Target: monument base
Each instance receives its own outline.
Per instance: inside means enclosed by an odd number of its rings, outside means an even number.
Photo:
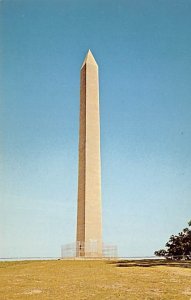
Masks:
[[[93,246],[91,242],[85,243],[75,242],[77,243],[66,244],[61,246],[61,258],[64,259],[91,259],[102,259],[106,258],[113,259],[118,257],[117,245],[111,245],[103,244],[102,247],[102,253],[93,243]]]

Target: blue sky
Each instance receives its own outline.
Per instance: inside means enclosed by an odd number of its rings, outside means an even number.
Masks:
[[[1,167],[0,257],[31,256],[60,256],[60,245],[75,241],[76,225],[78,155],[79,101],[79,78],[80,68],[88,49],[91,49],[99,65],[100,79],[101,148],[102,166],[103,232],[105,242],[118,245],[119,256],[139,256],[152,255],[154,251],[164,246],[169,236],[179,232],[191,218],[191,36],[191,1],[148,0],[88,1],[81,0],[47,1],[24,0],[14,1],[7,0],[0,3],[1,25],[1,75],[2,79],[1,106]]]

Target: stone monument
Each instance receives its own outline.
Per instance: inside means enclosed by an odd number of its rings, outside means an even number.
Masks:
[[[80,119],[79,142],[78,190],[77,226],[76,249],[76,257],[102,257],[102,229],[101,196],[101,171],[100,148],[100,125],[99,102],[99,81],[98,66],[90,50],[89,50],[81,67],[80,80]]]

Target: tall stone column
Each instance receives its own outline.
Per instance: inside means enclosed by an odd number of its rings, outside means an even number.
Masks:
[[[100,127],[99,104],[99,89],[98,66],[90,50],[89,50],[83,63],[81,68],[80,87],[80,121],[79,144],[79,159],[78,182],[78,200],[77,223],[77,245],[76,256],[81,257],[102,257],[102,224],[101,201],[101,171],[100,148]]]

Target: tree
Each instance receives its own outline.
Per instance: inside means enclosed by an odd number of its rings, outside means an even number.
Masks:
[[[191,219],[188,223],[189,228],[185,228],[177,235],[171,235],[168,242],[165,244],[166,249],[161,249],[157,251],[154,252],[155,255],[160,257],[164,257],[167,259],[174,259],[178,260],[183,259],[191,260]]]

